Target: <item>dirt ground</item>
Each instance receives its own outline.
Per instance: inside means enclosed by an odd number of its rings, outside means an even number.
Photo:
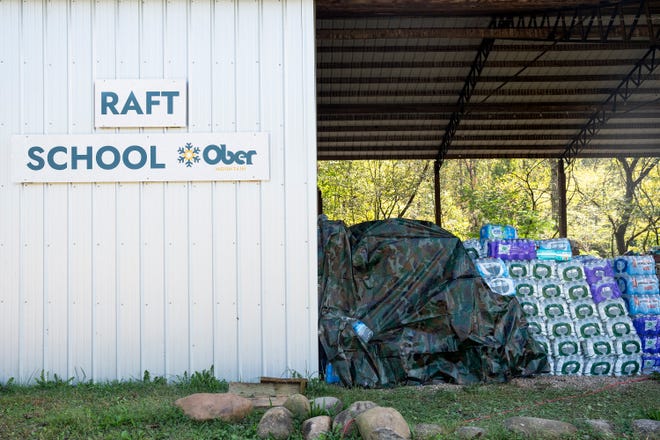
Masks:
[[[604,387],[649,380],[650,376],[630,376],[626,377],[618,376],[564,376],[542,375],[529,378],[514,378],[510,383],[523,388],[539,389],[556,388],[556,389],[567,388],[579,388],[585,390],[592,389],[596,389]]]

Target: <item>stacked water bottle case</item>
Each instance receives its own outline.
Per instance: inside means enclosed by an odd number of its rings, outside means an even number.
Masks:
[[[613,262],[615,279],[626,303],[635,328],[641,339],[643,353],[642,357],[644,372],[660,371],[660,291],[654,258],[650,256],[625,256],[616,258]]]
[[[591,258],[572,258],[570,243],[567,239],[542,240],[537,242],[508,237],[504,238],[494,238],[483,233],[496,228],[482,228],[481,240],[469,240],[463,243],[479,271],[492,291],[504,295],[516,295],[527,318],[531,335],[547,350],[553,374],[616,375],[632,375],[642,373],[642,361],[648,371],[653,371],[652,362],[642,355],[643,342],[637,334],[638,326],[651,326],[648,320],[634,324],[629,315],[627,305],[622,296],[611,262],[607,260]],[[660,326],[657,321],[653,321],[656,334]]]

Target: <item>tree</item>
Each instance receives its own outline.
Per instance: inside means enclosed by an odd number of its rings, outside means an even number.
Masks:
[[[547,160],[459,160],[447,165],[460,167],[458,180],[459,205],[464,214],[470,218],[471,235],[475,235],[484,223],[509,224],[517,227],[520,237],[541,237],[553,233],[553,223],[551,217],[550,168]]]
[[[574,207],[577,211],[581,210],[580,205],[586,204],[594,208],[591,213],[604,220],[608,227],[610,240],[609,255],[621,255],[630,250],[643,251],[653,243],[658,244],[658,224],[660,220],[660,212],[657,199],[660,175],[658,168],[659,158],[617,158],[602,163],[586,160],[582,160],[582,168],[592,168],[592,173],[577,172],[573,177],[575,191],[579,196]],[[638,244],[638,239],[642,239],[642,244]]]
[[[660,177],[659,158],[582,159],[574,161],[567,171],[568,229],[569,237],[578,241],[584,251],[604,256],[622,254],[629,250],[641,252],[660,244]],[[551,238],[557,234],[553,213],[552,160],[470,160],[446,160],[440,171],[440,185],[442,205],[442,226],[462,239],[478,236],[480,227],[486,223],[509,224],[516,227],[521,237],[536,239]],[[351,161],[319,162],[318,184],[323,194],[324,210],[330,218],[342,220],[349,224],[394,217],[434,221],[434,191],[430,161],[406,161]]]
[[[381,161],[363,160],[365,161],[335,161],[319,162],[318,175],[318,185],[323,197],[324,211],[330,218],[340,219],[349,224],[395,217],[407,217],[421,219],[432,219],[433,205],[428,203],[428,195],[431,190],[429,181],[431,166],[431,161],[405,161],[401,160]]]

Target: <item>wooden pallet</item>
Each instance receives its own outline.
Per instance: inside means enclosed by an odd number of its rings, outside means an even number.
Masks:
[[[303,394],[306,388],[307,379],[288,379],[268,377],[261,377],[260,383],[234,382],[230,382],[228,392],[242,396],[251,400],[255,408],[265,408],[283,405],[287,398],[293,394]]]

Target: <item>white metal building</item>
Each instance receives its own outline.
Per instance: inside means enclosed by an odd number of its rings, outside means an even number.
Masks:
[[[0,171],[0,383],[12,377],[24,384],[43,373],[79,380],[141,379],[144,371],[168,378],[213,367],[219,379],[253,381],[264,375],[313,374],[317,369],[316,210],[316,127],[314,65],[314,10],[312,0],[1,0],[0,5],[0,145],[6,153]],[[267,133],[269,141],[269,179],[254,181],[88,182],[16,182],[11,175],[10,146],[15,135],[41,135],[187,133],[232,133],[237,132]],[[186,79],[188,89],[187,126],[178,128],[95,128],[94,83],[106,79],[174,79]]]

